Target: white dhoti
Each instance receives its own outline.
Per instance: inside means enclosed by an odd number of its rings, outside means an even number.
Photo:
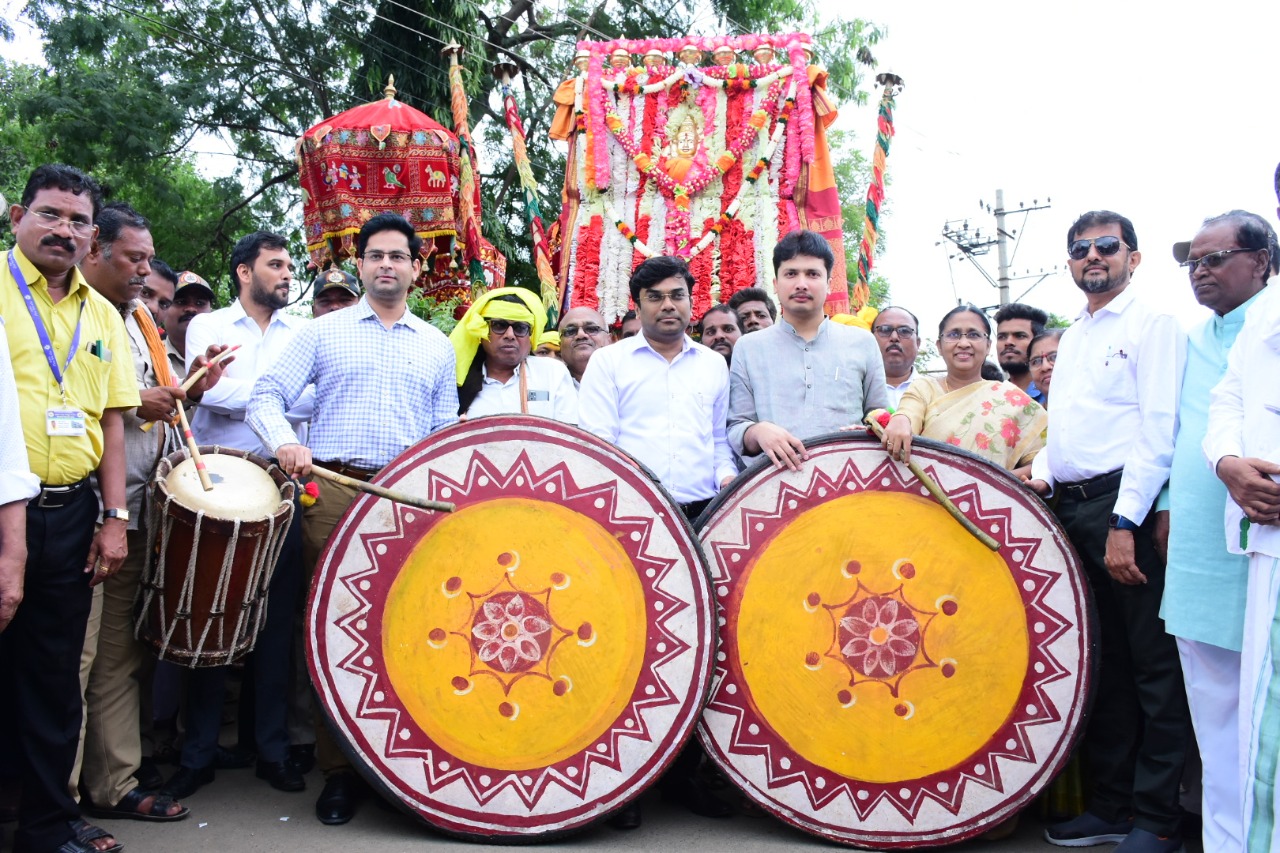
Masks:
[[[1240,793],[1241,780],[1239,708],[1241,653],[1198,641],[1178,638],[1177,642],[1191,716],[1202,764],[1201,786],[1202,790],[1203,849],[1220,853],[1239,853],[1245,849]]]
[[[1277,612],[1277,602],[1280,597],[1280,559],[1262,554],[1253,554],[1250,563],[1241,664],[1240,693],[1240,754],[1242,758],[1242,816],[1246,834],[1246,849],[1252,853],[1269,853],[1280,848],[1276,822],[1277,806],[1276,797],[1277,763],[1280,758],[1280,622]]]

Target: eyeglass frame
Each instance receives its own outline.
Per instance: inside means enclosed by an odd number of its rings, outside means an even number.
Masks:
[[[1268,247],[1257,247],[1253,248],[1234,248],[1209,253],[1197,259],[1189,258],[1178,265],[1187,270],[1189,276],[1194,275],[1199,265],[1204,264],[1206,269],[1211,270],[1217,269],[1223,265],[1228,256],[1239,253],[1263,251],[1269,251]],[[1210,258],[1215,259],[1210,262]]]
[[[1028,360],[1029,367],[1038,367],[1046,361],[1052,366],[1056,364],[1057,350],[1043,355],[1038,355]]]
[[[33,210],[26,206],[20,206],[24,211],[35,218],[35,225],[48,231],[53,231],[61,225],[65,224],[72,235],[79,239],[83,239],[92,236],[97,226],[92,222],[79,222],[49,212]],[[80,229],[87,229],[82,234]]]
[[[899,326],[882,325],[873,325],[872,332],[876,337],[888,340],[896,333],[900,339],[914,337],[918,337],[918,330],[912,327],[903,325]]]
[[[501,337],[510,329],[518,339],[530,337],[533,329],[532,324],[525,321],[512,321],[501,318],[485,318],[491,333]]]

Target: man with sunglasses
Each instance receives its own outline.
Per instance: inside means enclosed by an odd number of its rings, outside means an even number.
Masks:
[[[266,370],[254,387],[245,420],[291,477],[308,477],[313,462],[352,478],[370,480],[396,456],[423,438],[457,420],[458,402],[454,352],[446,336],[407,310],[407,293],[421,271],[421,239],[404,217],[387,213],[372,217],[356,236],[357,268],[365,293],[357,305],[317,318],[301,329],[279,359]],[[353,816],[364,787],[322,720],[316,719],[316,762],[327,780],[315,808],[318,820],[329,825],[347,823]],[[301,513],[303,566],[310,579],[320,554],[334,527],[358,494],[355,489],[317,478],[318,499]],[[306,446],[300,444],[285,414],[313,383],[315,403]]]
[[[487,291],[467,310],[450,335],[457,363],[459,416],[467,418],[501,414],[525,414],[551,418],[569,424],[577,424],[577,391],[565,365],[557,359],[530,357],[540,342],[545,312],[539,296],[527,288],[507,287]]]
[[[915,364],[921,340],[918,331],[919,324],[915,314],[900,306],[889,306],[879,311],[872,329],[880,349],[885,372],[888,405],[896,409],[902,396],[916,377]]]
[[[1030,487],[1044,496],[1056,488],[1059,518],[1082,561],[1096,602],[1100,659],[1095,704],[1084,736],[1094,790],[1085,815],[1047,828],[1045,838],[1057,846],[1077,847],[1119,842],[1118,853],[1173,853],[1182,849],[1180,785],[1190,739],[1190,723],[1177,649],[1159,614],[1166,572],[1154,539],[1157,497],[1169,476],[1185,352],[1185,337],[1172,313],[1138,300],[1129,285],[1141,258],[1133,224],[1112,211],[1094,211],[1081,216],[1068,231],[1069,270],[1088,303],[1060,341],[1053,380],[1053,408],[1046,449],[1035,458]]]
[[[1228,551],[1221,532],[1221,510],[1227,499],[1227,488],[1204,463],[1201,446],[1210,427],[1210,392],[1225,373],[1229,354],[1251,308],[1263,292],[1275,258],[1270,250],[1276,238],[1273,228],[1260,216],[1237,210],[1206,220],[1192,241],[1174,245],[1174,256],[1188,272],[1195,298],[1214,313],[1190,332],[1170,481],[1161,496],[1159,508],[1169,510],[1166,526],[1157,524],[1157,544],[1167,543],[1166,583],[1161,613],[1170,634],[1176,637],[1191,715],[1202,762],[1202,806],[1204,849],[1229,853],[1245,850],[1240,807],[1239,697],[1248,558]]]
[[[608,327],[603,318],[595,309],[583,306],[569,309],[561,318],[559,328],[561,339],[560,357],[568,370],[576,388],[580,387],[581,380],[591,357],[599,349],[611,343]]]

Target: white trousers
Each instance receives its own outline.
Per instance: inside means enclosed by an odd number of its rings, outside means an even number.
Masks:
[[[1203,849],[1217,853],[1241,853],[1244,849],[1243,825],[1240,795],[1240,742],[1239,709],[1241,653],[1202,642],[1178,638],[1177,643],[1191,716],[1202,764],[1201,787],[1202,791]]]
[[[1252,853],[1269,853],[1280,848],[1280,837],[1276,830],[1276,804],[1277,763],[1280,758],[1280,664],[1280,624],[1277,620],[1277,601],[1280,596],[1280,559],[1255,553],[1250,561],[1240,678],[1240,754],[1242,758],[1242,820],[1246,835],[1246,849]]]

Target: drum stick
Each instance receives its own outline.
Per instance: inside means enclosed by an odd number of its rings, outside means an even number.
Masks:
[[[202,486],[205,491],[211,491],[214,487],[206,468],[182,406],[178,405],[178,414],[182,431]]]
[[[190,375],[182,384],[180,388],[184,393],[190,389],[208,370],[211,367],[217,364],[240,348],[238,344],[230,347],[205,365]],[[142,425],[141,430],[148,433],[155,425],[156,421],[148,421]],[[181,408],[180,400],[177,408]]]
[[[935,480],[914,460],[907,460],[906,465],[913,474],[937,501],[972,535],[985,546],[993,551],[1000,551],[1000,546],[992,537],[980,529],[966,516],[962,513],[942,490]],[[873,419],[868,419],[866,423],[877,437],[883,442],[885,433],[879,423]]]
[[[452,503],[427,500],[348,477],[333,471],[313,465],[311,469],[312,475],[399,503],[417,507],[429,511],[452,512],[456,510],[456,505]]]

